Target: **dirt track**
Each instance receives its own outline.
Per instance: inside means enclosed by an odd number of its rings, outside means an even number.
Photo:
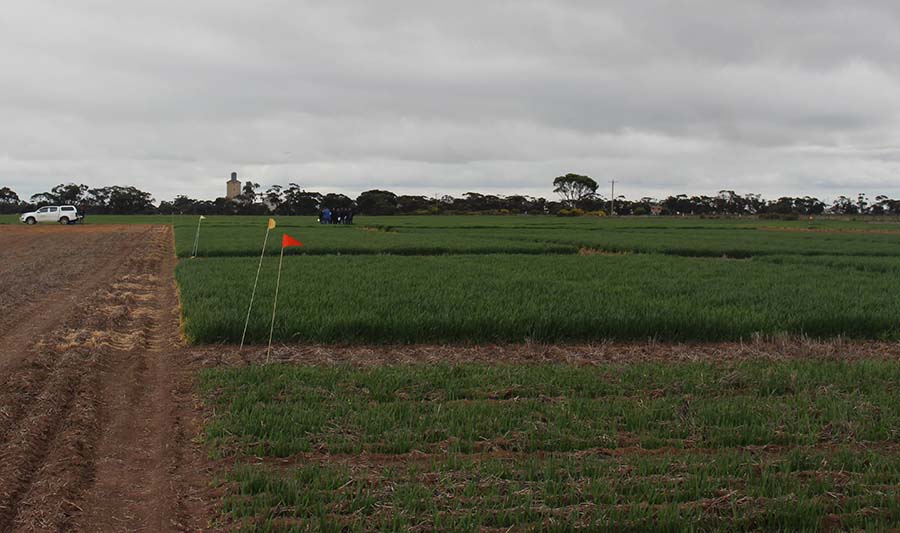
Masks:
[[[23,530],[159,531],[205,529],[208,523],[203,491],[209,485],[202,454],[195,443],[199,422],[192,404],[192,379],[179,335],[177,293],[174,281],[175,261],[171,228],[164,226],[5,227],[0,227],[0,374],[4,377],[0,395],[0,531]]]

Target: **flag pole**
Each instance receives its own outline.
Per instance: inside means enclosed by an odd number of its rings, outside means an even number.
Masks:
[[[260,258],[258,268],[252,292],[244,329],[242,335],[239,351],[241,351],[243,347],[245,339],[256,291],[259,279],[269,233],[270,233],[271,224],[267,224],[267,228]]]
[[[279,264],[278,275],[277,277],[275,295],[273,305],[272,323],[271,321],[269,340],[266,357],[266,362],[268,365],[270,358],[270,354],[274,329],[274,324],[276,313],[278,297],[283,260],[285,246],[282,244]]]
[[[194,247],[192,251],[192,258],[196,257],[198,250],[199,243],[199,239],[200,225],[203,219],[202,214],[198,220],[198,224],[195,235]]]

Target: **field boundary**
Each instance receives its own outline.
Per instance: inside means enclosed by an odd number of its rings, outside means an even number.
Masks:
[[[764,359],[769,360],[813,359],[850,361],[867,359],[900,360],[900,342],[854,340],[841,338],[820,340],[797,336],[784,337],[752,339],[746,342],[706,342],[684,343],[658,342],[609,342],[574,344],[558,343],[552,344],[524,343],[479,345],[463,344],[371,345],[278,344],[273,347],[271,361],[275,363],[315,366],[349,365],[367,367],[387,365],[480,363],[485,364],[535,364],[558,363],[581,365],[645,362],[732,362]],[[241,352],[235,344],[194,346],[190,351],[193,364],[202,367],[259,365],[266,362],[266,348],[258,346],[245,347]]]

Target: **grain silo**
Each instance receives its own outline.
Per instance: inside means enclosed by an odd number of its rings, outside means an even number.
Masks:
[[[226,198],[230,200],[235,198],[241,194],[241,182],[237,178],[237,173],[232,171],[230,180],[226,183],[227,187]]]

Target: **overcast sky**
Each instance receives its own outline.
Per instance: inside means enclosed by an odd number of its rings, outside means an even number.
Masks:
[[[5,0],[0,23],[0,181],[26,197],[62,182],[136,185],[165,200],[181,194],[207,199],[224,195],[224,183],[232,169],[264,185],[294,181],[309,190],[357,193],[374,187],[415,194],[520,193],[553,197],[551,179],[567,172],[585,173],[603,183],[616,178],[618,191],[633,197],[732,190],[766,195],[810,194],[825,198],[859,193],[900,195],[900,1],[801,0],[615,1],[243,0]]]

